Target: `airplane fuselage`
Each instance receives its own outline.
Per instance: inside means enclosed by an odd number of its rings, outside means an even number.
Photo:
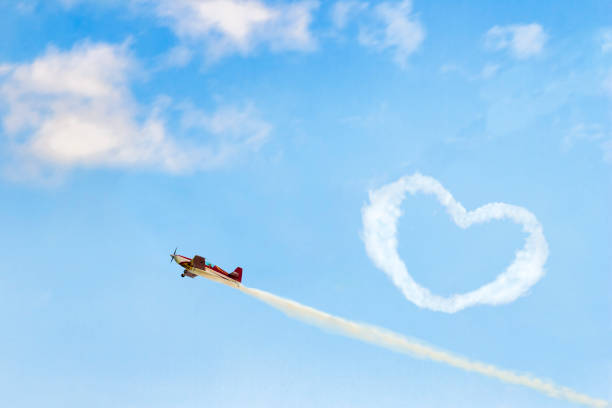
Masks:
[[[237,288],[241,287],[241,283],[229,277],[229,274],[217,266],[212,266],[207,265],[200,268],[193,267],[191,258],[180,255],[174,255],[173,258],[175,262],[185,269],[182,275],[183,276],[193,277],[198,276]]]

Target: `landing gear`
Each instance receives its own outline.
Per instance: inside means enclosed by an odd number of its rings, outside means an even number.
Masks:
[[[182,276],[180,277],[183,277],[184,279],[185,275],[184,273],[180,275]]]

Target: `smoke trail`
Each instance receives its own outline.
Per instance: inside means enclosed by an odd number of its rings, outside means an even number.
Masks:
[[[504,382],[524,386],[546,394],[552,397],[594,407],[608,407],[608,402],[581,394],[569,388],[560,386],[528,375],[515,373],[511,371],[498,368],[492,365],[470,360],[417,342],[395,333],[375,326],[350,321],[275,295],[261,290],[241,286],[240,290],[268,304],[289,316],[320,328],[332,331],[339,334],[386,348],[398,352],[447,364],[468,371],[496,378]]]
[[[423,308],[449,313],[453,313],[478,304],[498,305],[511,302],[523,295],[544,276],[544,265],[548,256],[548,245],[543,233],[542,227],[535,216],[525,208],[504,203],[490,203],[469,212],[434,178],[415,173],[401,178],[397,181],[370,192],[370,203],[362,208],[363,227],[363,237],[367,254],[377,267],[387,274],[408,300]],[[433,195],[446,210],[455,224],[464,229],[476,224],[497,220],[509,220],[522,226],[523,231],[527,234],[524,247],[516,253],[515,258],[507,268],[491,282],[467,293],[456,294],[446,297],[434,294],[413,279],[397,250],[398,243],[397,228],[398,220],[402,213],[401,205],[406,193],[415,194],[419,193]]]

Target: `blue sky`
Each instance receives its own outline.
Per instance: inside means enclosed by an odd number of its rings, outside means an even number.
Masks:
[[[202,279],[182,279],[167,254],[202,255],[228,270],[242,265],[246,284],[346,318],[380,326],[470,358],[544,378],[597,398],[612,400],[612,222],[612,6],[606,1],[540,3],[479,1],[333,2],[110,0],[2,1],[0,56],[0,218],[3,261],[0,277],[0,400],[5,406],[254,407],[568,407],[573,405],[523,388],[337,336],[296,321],[242,293]],[[369,192],[416,172],[435,178],[469,211],[493,201],[522,206],[538,218],[550,249],[543,277],[516,300],[498,305],[476,305],[450,314],[422,308],[409,301],[367,255],[363,237],[362,209],[369,201]],[[471,291],[492,280],[508,266],[526,238],[519,225],[499,220],[460,230],[431,195],[406,196],[398,226],[398,253],[416,282],[443,296]]]

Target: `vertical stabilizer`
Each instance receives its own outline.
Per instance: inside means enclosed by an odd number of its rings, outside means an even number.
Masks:
[[[237,267],[229,276],[233,279],[241,283],[242,281],[242,277],[243,271],[241,267]]]

